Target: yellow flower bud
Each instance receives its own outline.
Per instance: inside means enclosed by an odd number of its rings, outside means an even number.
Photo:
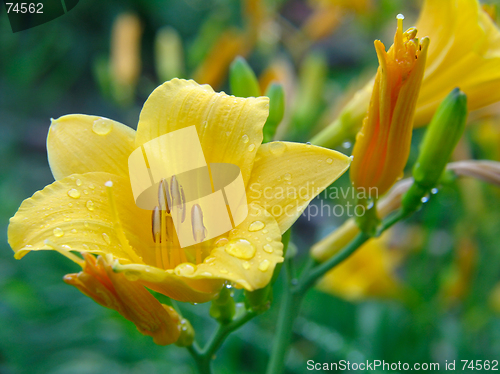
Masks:
[[[375,40],[375,47],[380,65],[376,75],[369,109],[357,138],[353,151],[354,158],[350,170],[351,180],[356,188],[368,190],[373,187],[377,187],[379,196],[387,191],[401,175],[409,155],[414,115],[417,100],[424,71],[426,57],[429,40],[425,37],[420,42],[416,37],[417,30],[413,27],[403,32],[402,16],[398,16],[398,25],[393,44],[386,53],[383,43]]]

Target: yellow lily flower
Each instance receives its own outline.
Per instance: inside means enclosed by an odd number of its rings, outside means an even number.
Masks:
[[[314,197],[335,180],[348,168],[350,159],[344,155],[328,149],[304,144],[277,142],[261,145],[263,137],[262,129],[268,115],[268,98],[238,98],[213,91],[211,87],[191,81],[175,79],[161,85],[150,95],[141,112],[137,132],[120,123],[99,117],[84,115],[64,116],[52,122],[47,141],[49,163],[56,181],[25,201],[10,222],[8,233],[9,242],[18,259],[33,250],[58,249],[113,256],[113,271],[122,272],[130,280],[180,301],[203,302],[212,299],[226,280],[251,291],[267,286],[276,264],[283,261],[281,236],[294,222]],[[230,232],[210,240],[182,249],[173,242],[158,241],[155,233],[164,231],[156,228],[155,222],[165,222],[147,210],[141,209],[135,204],[128,172],[128,158],[136,148],[167,133],[195,125],[207,163],[230,163],[239,167],[247,190],[247,201],[251,212],[243,222]]]
[[[361,300],[370,297],[395,297],[401,289],[401,285],[394,275],[394,269],[399,260],[390,253],[387,242],[387,233],[380,238],[372,239],[361,247],[351,256],[338,266],[329,272],[322,278],[318,284],[318,288],[323,291],[351,301]]]
[[[179,315],[170,307],[161,303],[143,286],[138,283],[127,280],[123,274],[115,273],[112,268],[112,256],[106,255],[111,259],[107,260],[99,255],[97,259],[89,253],[82,253],[84,261],[75,256],[75,261],[82,265],[82,272],[75,274],[69,274],[64,277],[65,282],[76,287],[83,293],[101,305],[117,311],[127,319],[133,322],[142,334],[151,336],[157,345],[168,345],[177,341],[181,333],[182,325]]]
[[[353,152],[354,159],[350,172],[351,179],[355,188],[369,190],[376,187],[379,195],[385,193],[401,175],[409,155],[415,108],[423,75],[429,39],[424,38],[420,41],[415,37],[417,30],[412,28],[403,33],[403,20],[401,15],[398,19],[398,25],[393,44],[387,52],[381,41],[374,41],[380,66],[377,72],[369,110],[360,131],[357,136]]]
[[[478,0],[425,0],[416,28],[420,35],[427,36],[432,42],[429,49],[425,72],[416,109],[414,126],[419,127],[428,124],[439,104],[453,88],[458,87],[467,95],[469,112],[496,102],[500,100],[500,31],[489,16],[480,6]],[[373,79],[353,97],[335,121],[313,138],[312,143],[332,147],[338,145],[346,139],[354,135],[359,128],[366,113],[374,83]]]

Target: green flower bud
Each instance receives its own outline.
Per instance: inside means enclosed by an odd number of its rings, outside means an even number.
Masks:
[[[180,328],[181,330],[180,335],[178,339],[175,344],[178,346],[182,347],[186,347],[192,345],[194,340],[195,334],[195,332],[192,326],[188,320],[183,318],[180,322]]]
[[[247,62],[243,57],[239,56],[231,63],[229,76],[230,84],[231,91],[232,95],[239,97],[256,97],[260,96],[260,88],[255,74],[252,69]]]
[[[416,210],[420,205],[421,198],[425,196],[439,181],[444,171],[452,153],[464,131],[467,117],[467,97],[463,92],[456,88],[445,98],[438,108],[430,123],[420,147],[420,154],[413,168],[413,176],[415,183],[403,197],[402,202],[403,209],[409,212]]]
[[[272,140],[276,131],[277,127],[281,122],[283,118],[284,114],[285,104],[285,98],[283,86],[279,83],[274,82],[269,85],[266,91],[265,96],[269,97],[270,101],[269,106],[269,115],[263,129],[263,141],[264,143],[268,142]]]
[[[235,314],[235,304],[234,300],[232,296],[232,291],[230,287],[224,286],[221,290],[219,294],[218,298],[213,300],[209,312],[212,317],[222,324],[226,324],[230,322],[233,318]]]

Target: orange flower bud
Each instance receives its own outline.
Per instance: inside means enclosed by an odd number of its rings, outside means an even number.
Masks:
[[[416,37],[417,30],[413,27],[403,32],[403,18],[400,14],[398,18],[398,25],[393,44],[386,53],[383,43],[378,40],[374,43],[380,65],[376,75],[369,109],[361,129],[357,135],[350,172],[351,180],[356,188],[367,190],[376,187],[380,196],[387,191],[402,174],[409,155],[414,115],[417,100],[424,71],[427,50],[429,42],[428,38],[423,38],[420,42]]]

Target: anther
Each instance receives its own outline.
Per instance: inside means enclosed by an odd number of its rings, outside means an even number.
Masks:
[[[195,242],[200,243],[205,239],[206,235],[206,229],[203,223],[203,215],[201,207],[197,204],[194,204],[191,210],[192,231]]]
[[[171,205],[169,193],[168,188],[168,184],[166,180],[162,179],[159,184],[158,193],[158,201],[160,210],[166,210],[167,213],[170,213],[170,205]]]
[[[152,231],[153,239],[155,243],[160,243],[161,241],[161,212],[160,208],[157,206],[153,209],[152,216]]]

